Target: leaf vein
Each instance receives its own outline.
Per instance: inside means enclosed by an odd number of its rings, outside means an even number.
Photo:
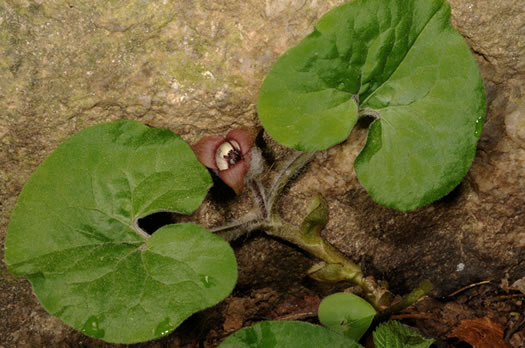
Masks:
[[[403,63],[405,59],[410,52],[412,48],[416,43],[428,26],[428,25],[439,11],[442,9],[444,3],[442,3],[440,7],[439,6],[433,14],[432,14],[424,25],[421,31],[418,33],[416,37],[407,49],[403,57],[397,66],[381,85],[376,88],[363,102],[363,104],[367,104],[365,103],[379,90],[385,85],[400,67]]]

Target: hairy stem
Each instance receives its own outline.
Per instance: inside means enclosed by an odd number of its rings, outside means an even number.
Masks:
[[[276,203],[280,194],[284,188],[289,182],[314,156],[317,152],[294,152],[292,156],[283,167],[275,179],[270,189],[269,197],[267,201],[267,216],[272,216],[277,215],[276,209]]]
[[[255,179],[254,179],[252,180],[251,180],[247,183],[252,192],[255,203],[257,204],[260,209],[261,213],[263,219],[266,218],[268,213],[266,193],[264,188],[259,180]]]
[[[261,228],[261,220],[259,214],[249,213],[239,220],[232,223],[217,227],[209,229],[210,232],[219,235],[229,242],[233,241],[243,235],[253,231]]]
[[[271,214],[277,214],[276,209],[276,203],[282,191],[286,185],[299,171],[303,167],[313,158],[315,152],[294,152],[290,159],[285,164],[275,179],[267,195],[266,191],[260,181],[256,179],[247,181],[247,183],[254,197],[254,201],[260,210],[260,214],[256,214],[250,213],[239,220],[225,225],[209,229],[210,232],[215,233],[223,237],[226,241],[231,241],[238,238],[243,235],[260,228],[264,222],[266,222]]]

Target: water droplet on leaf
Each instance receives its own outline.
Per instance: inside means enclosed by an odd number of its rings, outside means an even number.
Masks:
[[[478,137],[482,134],[481,133],[483,125],[483,116],[481,116],[476,120],[475,131],[475,136]]]
[[[105,334],[105,330],[100,327],[100,321],[101,321],[98,317],[94,316],[90,316],[86,322],[85,323],[81,330],[84,333],[89,336],[99,338],[103,338]]]
[[[164,336],[168,335],[174,328],[174,326],[170,323],[170,319],[168,317],[163,320],[163,321],[159,323],[155,329],[154,333],[156,337]]]
[[[213,277],[206,275],[201,275],[201,281],[206,288],[211,288],[212,286],[216,286],[216,282]]]

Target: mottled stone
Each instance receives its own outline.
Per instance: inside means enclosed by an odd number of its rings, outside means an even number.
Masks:
[[[525,70],[525,18],[525,2],[518,0],[495,1],[487,0],[449,0],[452,8],[452,23],[465,38],[474,52],[479,55],[499,72],[494,76],[483,76],[486,78],[499,81],[508,78],[517,73],[522,75]]]

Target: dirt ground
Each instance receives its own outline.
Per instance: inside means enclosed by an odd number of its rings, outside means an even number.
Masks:
[[[510,347],[525,347],[525,330],[523,318],[516,313],[524,313],[524,294],[516,291],[505,291],[497,284],[487,283],[464,290],[457,295],[440,298],[426,297],[412,307],[398,314],[394,315],[393,319],[399,320],[405,324],[417,329],[426,336],[435,339],[435,347],[470,347],[473,340],[454,338],[452,334],[462,321],[480,318],[490,318],[492,322],[500,325],[504,329],[502,338],[506,339]],[[232,331],[264,319],[286,319],[305,320],[316,324],[316,307],[320,301],[319,292],[304,284],[303,286],[292,290],[284,295],[268,287],[250,291],[245,294],[240,293],[227,299],[224,304],[214,310],[210,310],[197,315],[176,331],[181,334],[173,341],[183,347],[213,347]],[[206,327],[205,333],[195,331],[195,327]],[[492,345],[476,347],[496,347],[493,342]]]

